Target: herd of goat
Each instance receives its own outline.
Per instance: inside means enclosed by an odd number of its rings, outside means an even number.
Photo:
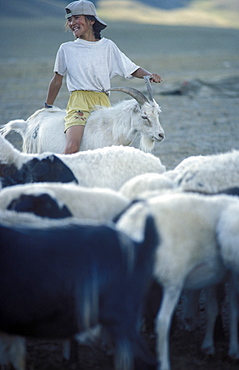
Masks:
[[[64,146],[63,122],[64,112],[58,108],[42,109],[31,116],[27,121],[15,120],[2,126],[0,139],[0,365],[11,365],[17,370],[26,370],[26,337],[60,339],[67,343],[72,337],[80,342],[89,332],[103,338],[105,330],[114,355],[114,368],[118,370],[145,369],[170,370],[170,329],[173,316],[182,295],[188,296],[185,320],[196,317],[194,306],[198,299],[198,291],[205,290],[205,313],[206,321],[205,334],[201,348],[206,354],[213,354],[216,350],[213,337],[216,319],[220,312],[220,304],[217,294],[217,287],[229,286],[229,332],[228,355],[234,359],[239,359],[238,329],[239,298],[239,150],[213,155],[188,157],[172,170],[167,170],[158,157],[146,152],[152,150],[155,141],[163,141],[164,133],[159,121],[160,108],[153,98],[148,87],[149,99],[134,89],[117,88],[131,95],[134,99],[119,103],[110,108],[98,108],[90,115],[91,124],[86,126],[81,151],[75,154],[67,155],[62,154]],[[142,334],[142,328],[149,321],[153,322],[156,339],[156,357],[152,354]],[[19,132],[23,139],[23,151],[18,150],[4,137],[12,130]],[[148,309],[156,298],[150,290],[154,283],[162,289],[162,297],[156,313]],[[141,150],[129,145],[139,134]]]

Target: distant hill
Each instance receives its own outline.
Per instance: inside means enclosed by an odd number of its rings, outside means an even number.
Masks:
[[[1,9],[0,16],[3,17],[36,17],[38,18],[50,15],[59,16],[64,14],[64,7],[71,1],[63,0],[15,0],[17,1],[9,0],[0,0],[1,5]],[[186,5],[193,0],[138,0],[138,2],[143,4],[158,8],[165,9],[171,9],[181,7]],[[100,6],[101,0],[91,0],[96,6],[96,7]]]
[[[239,28],[239,0],[121,0],[91,0],[95,4],[98,10],[99,15],[109,21],[128,21],[141,23],[183,25],[208,26]],[[64,17],[64,8],[71,0],[0,0],[1,6],[0,19],[13,18],[26,18],[59,17]]]
[[[188,3],[192,2],[194,0],[139,0],[138,2],[154,7],[162,9],[173,9],[185,7],[189,4]]]
[[[1,9],[0,16],[2,18],[10,17],[11,18],[32,18],[51,17],[64,16],[64,6],[68,4],[68,1],[60,0],[14,0],[16,1],[10,0],[0,0],[1,5]]]
[[[125,21],[153,24],[170,25],[182,25],[216,27],[239,28],[239,0],[137,0],[124,0],[120,1],[106,0],[99,0],[97,4],[100,16],[104,16],[106,20]]]

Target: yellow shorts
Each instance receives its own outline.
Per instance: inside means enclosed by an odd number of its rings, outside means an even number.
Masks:
[[[64,133],[71,126],[81,125],[85,126],[88,116],[89,118],[90,113],[95,107],[96,105],[105,106],[109,106],[111,105],[108,97],[105,93],[101,92],[85,91],[75,91],[71,93],[67,106],[66,110],[65,123],[65,128]]]

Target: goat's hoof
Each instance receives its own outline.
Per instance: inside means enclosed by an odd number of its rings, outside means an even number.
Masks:
[[[239,360],[239,351],[237,350],[229,350],[228,355],[232,360]]]
[[[188,332],[192,332],[193,331],[197,328],[197,322],[193,319],[184,319],[183,322],[184,330]]]
[[[215,350],[213,346],[209,346],[205,347],[201,347],[201,351],[206,355],[213,355],[215,354]]]

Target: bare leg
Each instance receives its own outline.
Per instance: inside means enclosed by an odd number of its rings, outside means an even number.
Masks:
[[[64,152],[64,154],[72,154],[78,152],[80,148],[80,145],[84,130],[84,126],[78,125],[76,126],[72,126],[67,129],[66,134],[66,146]]]

